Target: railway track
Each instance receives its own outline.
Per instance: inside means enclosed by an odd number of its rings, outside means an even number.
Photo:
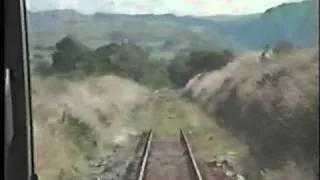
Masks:
[[[175,139],[162,139],[158,137],[150,130],[145,137],[143,150],[141,147],[140,149],[132,163],[129,167],[127,173],[126,180],[192,180],[203,180],[196,161],[187,138],[182,130],[180,130],[180,137]]]
[[[231,173],[233,169],[226,160],[221,162],[217,162],[215,161],[208,164],[200,162],[197,162],[190,145],[187,137],[184,132],[180,128],[179,138],[169,138],[162,139],[152,132],[152,130],[142,133],[140,140],[136,149],[135,156],[127,169],[127,173],[123,180],[244,180],[241,176]]]

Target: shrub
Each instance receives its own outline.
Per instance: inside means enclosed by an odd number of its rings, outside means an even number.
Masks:
[[[220,69],[230,62],[233,58],[233,53],[229,50],[225,50],[221,52],[218,52],[195,51],[190,52],[188,56],[178,56],[172,60],[168,67],[168,72],[171,80],[173,84],[177,87],[181,87],[185,85],[188,81],[191,78],[195,75],[199,73],[208,72],[214,70]]]

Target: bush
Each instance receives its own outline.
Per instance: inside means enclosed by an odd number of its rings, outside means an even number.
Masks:
[[[39,63],[37,71],[44,75],[54,74],[64,78],[78,79],[84,76],[98,76],[110,73],[126,78],[130,79],[154,89],[173,86],[176,87],[181,87],[185,85],[188,80],[198,73],[219,69],[224,66],[233,58],[233,54],[229,49],[221,52],[210,52],[194,51],[185,56],[177,56],[168,64],[164,61],[159,61],[151,59],[149,50],[143,48],[135,44],[129,42],[120,44],[112,43],[100,47],[93,51],[87,48],[72,37],[68,36],[56,43],[56,50],[52,55],[52,65],[50,69],[40,64]]]
[[[293,51],[294,47],[292,43],[288,42],[289,41],[281,40],[283,41],[279,41],[275,47],[274,50],[275,53],[279,55],[286,54],[287,54]]]
[[[36,63],[34,68],[33,70],[35,73],[41,76],[46,76],[44,77],[52,75],[54,72],[54,71],[49,64],[43,61],[38,62],[37,65]]]
[[[230,62],[233,58],[233,53],[229,50],[225,50],[221,52],[214,52],[196,51],[190,52],[188,56],[178,56],[174,59],[173,59],[168,67],[168,71],[170,79],[175,86],[176,87],[181,87],[185,85],[188,81],[191,78],[195,75],[199,73],[208,72],[214,70],[220,69]]]
[[[188,57],[182,56],[176,56],[170,63],[167,69],[170,81],[171,81],[174,87],[180,87],[184,86],[187,81],[193,76],[191,75],[190,74],[190,67],[187,66],[187,63]]]
[[[100,47],[93,51],[90,50],[84,46],[72,37],[68,36],[56,43],[56,50],[52,55],[52,64],[50,68],[41,64],[37,65],[36,71],[40,72],[41,75],[55,75],[62,78],[74,79],[78,79],[84,76],[98,76],[110,73],[133,80],[146,85],[151,88],[159,88],[165,86],[170,86],[170,80],[169,80],[165,62],[161,61],[157,61],[150,59],[150,55],[149,51],[129,42],[120,44],[112,43]]]
[[[58,72],[69,72],[76,69],[76,64],[81,61],[86,54],[90,52],[89,49],[84,46],[83,45],[72,38],[68,36],[56,43],[56,50],[52,55],[52,62],[53,60],[52,67]]]

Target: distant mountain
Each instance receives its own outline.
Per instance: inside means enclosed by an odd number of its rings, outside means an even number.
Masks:
[[[223,32],[235,41],[246,46],[247,47],[255,49],[260,48],[266,44],[274,45],[276,43],[281,40],[286,40],[300,46],[304,46],[316,44],[318,42],[317,35],[319,26],[318,25],[318,7],[315,0],[309,0],[296,3],[286,3],[267,10],[258,16],[253,16],[250,20],[245,23],[236,23],[248,19],[248,16],[243,18],[229,21],[224,21],[217,26],[218,31]]]
[[[215,32],[214,22],[210,20],[204,20],[192,17],[178,17],[170,14],[160,15],[134,15],[97,13],[93,15],[86,15],[70,10],[57,10],[55,11],[33,12],[28,12],[29,36],[31,44],[42,44],[46,46],[50,46],[59,40],[66,34],[71,34],[92,47],[96,47],[107,43],[111,41],[132,41],[142,45],[153,46],[165,46],[167,40],[173,40],[181,47],[189,46],[195,43],[194,48],[200,49],[207,48],[207,49],[238,46],[229,42],[222,38],[219,34]]]
[[[115,41],[130,41],[141,45],[148,46],[157,51],[169,51],[174,52],[187,49],[220,49],[229,47],[236,50],[241,51],[249,49],[259,49],[266,44],[274,44],[281,40],[287,40],[297,45],[302,46],[317,43],[317,31],[318,25],[316,25],[317,13],[315,1],[310,0],[301,2],[285,4],[269,9],[265,13],[240,16],[214,16],[206,17],[176,16],[172,14],[156,15],[151,14],[141,15],[110,14],[98,13],[91,15],[87,15],[71,10],[60,10],[36,12],[28,12],[29,36],[32,45],[51,46],[61,39],[67,34],[71,34],[88,46],[94,48]]]
[[[237,15],[223,15],[207,16],[202,18],[206,19],[211,20],[218,22],[223,22],[232,23],[243,24],[254,20],[259,18],[261,14],[262,13],[255,13],[255,14]]]

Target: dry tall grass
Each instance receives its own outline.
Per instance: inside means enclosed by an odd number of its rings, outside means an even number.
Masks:
[[[37,169],[40,175],[40,178],[50,180],[63,179],[74,174],[84,173],[87,168],[87,161],[86,156],[103,154],[105,155],[112,150],[113,145],[125,141],[128,135],[135,132],[126,127],[125,123],[129,116],[132,109],[144,103],[149,94],[147,89],[130,81],[113,76],[106,76],[96,79],[91,79],[81,82],[74,82],[58,80],[52,78],[46,79],[42,79],[33,75],[32,82],[33,113],[35,133],[35,145]],[[62,117],[63,111],[66,110],[74,117],[63,122]]]
[[[243,172],[242,165],[244,161],[247,161],[248,153],[247,145],[234,137],[227,131],[221,128],[195,104],[181,98],[176,92],[172,91],[173,92],[162,92],[158,94],[154,94],[151,98],[148,105],[142,109],[138,110],[135,114],[136,120],[131,122],[134,124],[131,126],[136,126],[143,125],[143,128],[152,128],[155,132],[163,137],[168,136],[173,136],[178,137],[179,129],[181,128],[186,132],[190,139],[191,144],[197,158],[204,160],[212,160],[216,158],[223,157],[229,158],[239,172]]]
[[[151,92],[147,89],[131,81],[114,76],[109,75],[99,78],[94,78],[81,81],[65,81],[52,78],[44,79],[34,76],[32,80],[33,98],[33,112],[35,127],[36,163],[40,178],[49,180],[64,179],[70,176],[78,180],[77,174],[86,173],[88,165],[87,157],[94,155],[106,155],[116,145],[128,142],[128,136],[151,128],[159,134],[178,137],[179,128],[183,128],[191,134],[193,144],[198,157],[205,159],[214,158],[214,155],[226,156],[228,151],[236,152],[234,159],[236,165],[242,163],[248,155],[247,146],[233,137],[226,131],[220,128],[196,106],[180,98],[175,91],[169,91]],[[62,118],[64,109],[66,118]]]
[[[220,125],[230,129],[233,133],[247,141],[250,145],[251,155],[258,161],[261,168],[272,168],[284,166],[287,160],[294,161],[300,164],[309,164],[314,170],[318,170],[318,109],[319,105],[318,100],[318,63],[318,50],[315,48],[308,49],[298,50],[277,60],[264,65],[257,63],[258,56],[255,53],[239,58],[221,70],[210,73],[189,87],[184,90],[186,95],[199,103]]]

